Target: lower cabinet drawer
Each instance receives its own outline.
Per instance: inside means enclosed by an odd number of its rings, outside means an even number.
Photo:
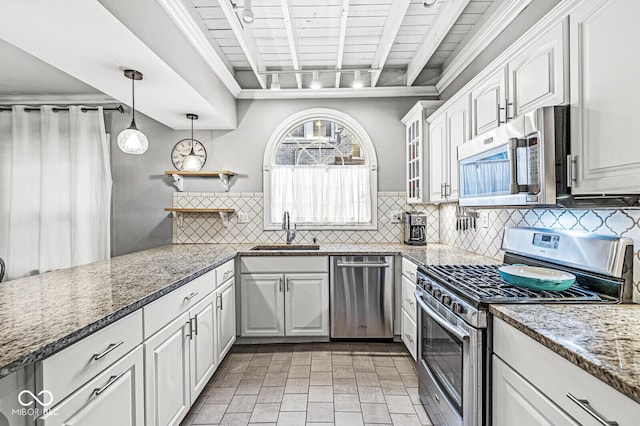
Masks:
[[[402,308],[407,311],[407,312],[415,322],[416,321],[417,311],[415,292],[416,290],[416,283],[403,276],[402,279],[402,289],[401,293],[402,301]]]
[[[60,426],[65,425],[88,426],[144,426],[144,395],[143,350],[140,344],[136,349],[114,364],[102,373],[83,386],[62,402],[49,409],[48,413],[37,419],[37,426]]]
[[[413,358],[415,361],[417,358],[417,328],[416,323],[406,311],[405,309],[402,309],[402,339]]]
[[[63,399],[138,345],[142,343],[142,311],[138,310],[133,313],[98,331],[50,357],[36,363],[36,387],[38,392],[45,390],[52,393],[55,404]]]
[[[219,287],[229,279],[234,277],[235,271],[235,260],[233,259],[220,266],[215,269],[216,275],[216,286]]]

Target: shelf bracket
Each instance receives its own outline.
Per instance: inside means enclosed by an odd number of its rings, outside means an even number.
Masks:
[[[184,191],[184,180],[183,176],[177,174],[173,174],[170,176],[172,176],[174,183],[174,185],[180,193]]]
[[[219,212],[220,217],[225,228],[229,228],[230,223],[229,222],[229,216],[227,212]]]
[[[171,213],[172,217],[176,219],[176,223],[179,228],[181,228],[183,224],[183,215],[184,214],[173,211]]]
[[[219,177],[222,183],[223,183],[224,191],[227,192],[229,191],[229,175],[221,173],[220,175],[219,173]]]

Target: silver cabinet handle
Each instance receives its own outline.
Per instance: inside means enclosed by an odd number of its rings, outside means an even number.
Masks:
[[[219,305],[219,309],[222,310],[223,308],[223,302],[222,295],[218,295],[217,298],[218,298],[220,303]]]
[[[106,384],[99,388],[95,388],[92,394],[92,396],[97,396],[104,392],[104,391],[124,375],[128,370],[123,371],[117,375],[113,376],[110,377]]]
[[[289,278],[285,278],[286,284],[286,291],[289,292],[290,290],[290,285]]]
[[[336,265],[338,267],[368,267],[381,268],[385,268],[389,267],[389,263],[369,263],[361,262],[363,263],[353,262],[337,262]]]
[[[445,194],[444,196],[444,183],[441,183],[441,193],[440,191],[441,198],[444,198]]]
[[[186,296],[184,297],[184,301],[189,301],[199,294],[199,292],[193,292]]]
[[[189,327],[189,331],[187,335],[191,341],[193,338],[193,333],[192,322],[190,318],[186,323]]]
[[[588,400],[584,399],[579,399],[570,393],[567,393],[567,397],[599,422],[602,426],[618,426],[618,423],[615,421],[610,421],[606,419],[600,414],[590,405]]]
[[[441,318],[439,314],[434,311],[433,309],[423,302],[418,292],[415,293],[417,303],[427,314],[431,318],[443,328],[448,331],[461,340],[468,341],[470,337],[469,334]]]
[[[412,306],[414,306],[414,304],[413,300],[409,298],[405,298],[406,301]]]
[[[224,279],[225,279],[229,276],[228,275],[232,273],[232,270],[228,270],[226,271],[225,271],[223,275]]]
[[[279,278],[278,281],[279,288],[279,292],[282,292],[283,291],[282,284],[282,278]]]
[[[414,341],[410,335],[405,333],[405,337],[408,339],[411,344],[415,343],[414,342]]]
[[[114,350],[126,342],[123,339],[121,342],[115,343],[110,344],[106,350],[99,354],[94,354],[92,358],[93,360],[97,361],[101,359]]]
[[[198,333],[198,323],[197,321],[198,317],[197,315],[193,318],[192,319],[194,324],[193,328],[193,332],[197,337]]]

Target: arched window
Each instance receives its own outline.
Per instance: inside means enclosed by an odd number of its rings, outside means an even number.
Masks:
[[[284,211],[289,211],[292,223],[299,229],[377,229],[377,160],[372,142],[364,128],[351,117],[337,110],[318,108],[298,112],[281,123],[271,136],[265,150],[264,161],[264,229],[280,229]]]

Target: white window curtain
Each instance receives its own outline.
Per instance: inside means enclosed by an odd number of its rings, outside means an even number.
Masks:
[[[6,260],[6,280],[106,259],[110,257],[110,227],[111,179],[109,149],[102,108],[82,112],[80,106],[71,106],[68,111],[53,112],[53,106],[43,106],[40,111],[26,112],[24,106],[14,106],[11,112],[0,112],[0,257]]]
[[[285,209],[290,212],[292,222],[299,223],[323,223],[350,224],[367,223],[371,221],[370,171],[368,166],[355,165],[337,166],[296,166],[271,166],[271,222],[278,222],[282,220],[282,216]]]

